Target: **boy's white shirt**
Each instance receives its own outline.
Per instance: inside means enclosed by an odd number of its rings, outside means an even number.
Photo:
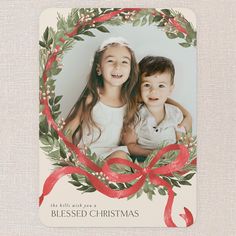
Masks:
[[[183,129],[178,127],[178,125],[183,119],[183,115],[180,109],[173,105],[169,104],[165,104],[165,116],[163,121],[158,125],[153,115],[149,112],[148,108],[144,105],[141,106],[139,112],[139,117],[140,119],[138,123],[135,127],[135,131],[137,136],[137,143],[142,147],[146,149],[154,149],[158,147],[161,143],[165,142],[165,144],[169,144],[176,143],[176,131],[181,132],[186,132]]]

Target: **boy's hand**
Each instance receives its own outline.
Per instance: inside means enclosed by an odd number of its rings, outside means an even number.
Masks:
[[[178,124],[178,126],[179,128],[184,127],[186,131],[187,132],[191,131],[192,127],[192,118],[189,112],[184,118],[180,124]]]

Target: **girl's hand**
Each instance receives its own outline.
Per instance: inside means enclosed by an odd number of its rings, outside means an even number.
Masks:
[[[184,115],[184,118],[180,124],[178,124],[178,126],[179,128],[184,127],[186,131],[186,132],[190,132],[192,128],[192,118],[190,114],[191,113],[187,113],[185,117]]]

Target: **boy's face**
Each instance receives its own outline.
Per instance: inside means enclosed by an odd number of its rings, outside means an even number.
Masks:
[[[168,71],[163,73],[157,73],[153,75],[147,76],[145,76],[145,72],[141,77],[141,96],[144,103],[149,107],[156,107],[163,106],[169,96],[170,96],[174,86],[171,82],[171,75]]]

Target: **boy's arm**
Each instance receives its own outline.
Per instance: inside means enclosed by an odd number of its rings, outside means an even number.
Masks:
[[[183,126],[187,132],[191,130],[192,126],[192,117],[190,113],[189,113],[187,109],[186,109],[181,105],[172,99],[168,98],[166,102],[169,104],[171,104],[179,108],[183,114],[184,118],[180,124],[178,125],[179,127]]]
[[[131,155],[138,156],[142,156],[146,157],[154,150],[142,148],[138,143],[137,145],[137,136],[133,128],[129,128],[124,132],[123,133],[122,138],[122,142],[127,146],[129,151]]]

